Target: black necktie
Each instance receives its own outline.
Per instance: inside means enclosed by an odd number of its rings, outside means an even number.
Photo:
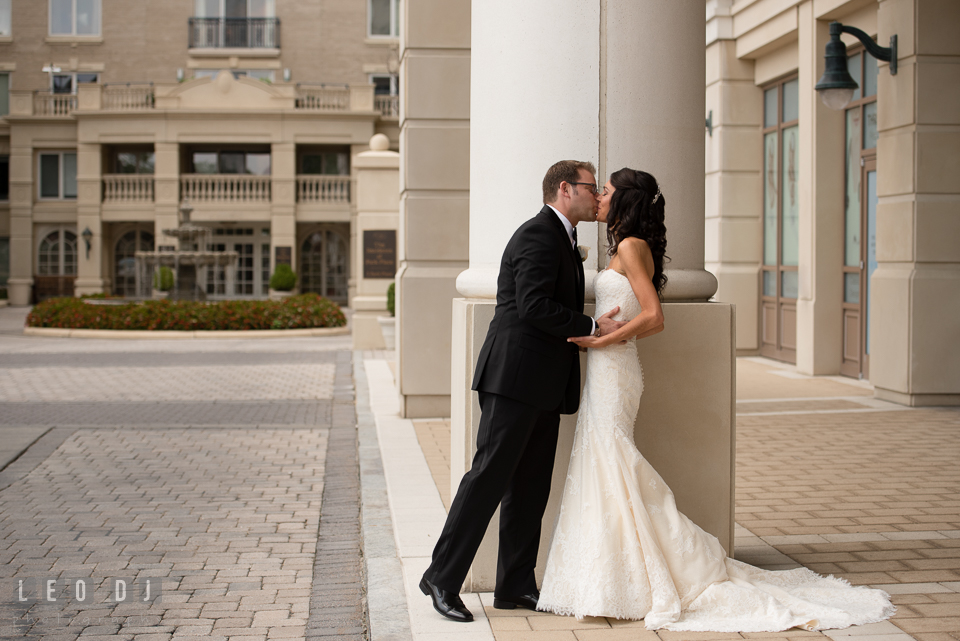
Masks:
[[[575,249],[577,245],[577,231],[575,227],[573,227],[572,230],[573,245]]]

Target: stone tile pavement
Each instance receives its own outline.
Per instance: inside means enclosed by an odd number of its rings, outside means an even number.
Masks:
[[[496,641],[660,639],[666,640],[856,638],[873,641],[955,641],[960,638],[960,465],[960,409],[907,409],[873,399],[869,384],[837,377],[806,377],[787,366],[763,359],[738,360],[737,501],[736,558],[769,569],[786,569],[803,565],[823,574],[834,574],[858,585],[869,585],[889,591],[899,611],[889,622],[823,633],[793,630],[775,634],[741,634],[648,632],[639,623],[600,618],[581,621],[547,614],[492,609],[491,595],[480,595]],[[440,494],[449,497],[449,431],[444,420],[414,421],[417,438]]]

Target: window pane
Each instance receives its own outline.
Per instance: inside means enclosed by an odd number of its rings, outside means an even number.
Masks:
[[[62,273],[64,275],[76,275],[76,270],[77,256],[76,252],[77,238],[73,232],[64,230],[64,232]]]
[[[220,16],[220,0],[196,0],[195,11],[197,17],[216,17]]]
[[[783,84],[783,108],[782,121],[787,122],[797,120],[799,116],[799,90],[798,79]]]
[[[0,0],[0,36],[7,36],[11,35],[11,0]]]
[[[239,174],[244,173],[244,152],[221,152],[219,156],[219,168],[221,174]]]
[[[0,287],[6,287],[9,275],[10,260],[9,243],[9,238],[0,238]]]
[[[877,139],[878,135],[877,130],[877,103],[873,102],[864,106],[863,127],[863,149],[871,149],[876,147]]]
[[[860,277],[859,273],[844,273],[844,302],[854,304],[859,303]]]
[[[230,18],[247,18],[247,0],[225,0],[225,17]]]
[[[778,125],[777,124],[777,98],[778,88],[774,87],[764,91],[764,128]]]
[[[867,55],[865,61],[863,92],[864,97],[876,95],[877,91],[877,86],[878,70],[877,59],[870,55]]]
[[[249,17],[266,18],[270,18],[275,16],[275,4],[274,0],[250,0],[248,12]]]
[[[59,187],[59,156],[55,154],[42,154],[40,157],[40,196],[44,198],[57,198],[60,196]]]
[[[94,73],[80,73],[76,74],[76,84],[94,84],[98,82],[98,74]]]
[[[799,158],[798,125],[783,130],[782,152],[781,187],[781,265],[798,266],[799,246],[799,203],[798,180]]]
[[[859,106],[846,111],[846,144],[845,163],[846,167],[845,196],[845,266],[851,266],[859,265],[860,255],[860,111]]]
[[[0,156],[0,201],[5,201],[9,200],[9,157],[5,156]]]
[[[9,114],[9,74],[0,74],[0,117]]]
[[[391,0],[369,0],[370,19],[370,35],[391,36],[391,31],[390,9]]]
[[[776,271],[769,270],[767,271],[763,271],[763,296],[774,297],[776,296]]]
[[[154,152],[142,152],[137,155],[137,173],[146,174],[154,174],[155,156]]]
[[[870,342],[871,294],[871,288],[870,284],[872,276],[878,265],[876,255],[876,223],[877,189],[876,171],[870,171],[866,173],[867,191],[867,257],[866,266],[867,270],[866,279],[867,283],[866,288],[866,330],[865,335],[868,355]]]
[[[56,94],[68,94],[73,93],[73,79],[72,75],[54,75],[52,78],[52,91]]]
[[[77,35],[99,35],[100,31],[100,0],[76,0],[77,11],[76,22]]]
[[[848,71],[852,78],[857,82],[858,86],[854,93],[852,100],[856,101],[861,98],[861,89],[863,86],[861,75],[862,59],[862,54],[858,54],[848,57]]]
[[[764,135],[764,245],[763,252],[765,265],[777,265],[777,226],[778,210],[777,206],[778,188],[778,182],[777,161],[778,157],[777,144],[777,132],[772,132]]]
[[[74,153],[65,153],[63,156],[63,187],[64,191],[63,198],[77,198],[77,155]]]
[[[73,35],[73,11],[72,0],[50,0],[50,33],[56,35]]]
[[[246,156],[246,174],[266,176],[271,174],[271,157],[269,153],[248,153]]]
[[[374,76],[372,80],[375,90],[375,95],[391,95],[391,78],[388,76]]]
[[[122,174],[132,174],[137,173],[137,154],[133,152],[123,152],[117,154],[117,161],[116,172]]]
[[[785,271],[781,273],[781,298],[785,298],[796,299],[798,296],[798,272],[794,271]]]
[[[302,163],[301,172],[304,174],[323,174],[323,155],[319,154],[307,154],[302,156],[301,165]]]
[[[214,174],[218,173],[217,156],[216,152],[194,152],[192,160],[194,173],[203,174]]]
[[[59,231],[49,233],[41,242],[38,253],[38,270],[39,274],[44,275],[58,274],[59,264]]]

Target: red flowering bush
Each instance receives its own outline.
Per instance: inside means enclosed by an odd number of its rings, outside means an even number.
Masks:
[[[126,330],[251,330],[340,327],[347,323],[340,306],[314,293],[308,293],[279,301],[263,300],[232,300],[212,302],[149,300],[120,305],[89,304],[78,298],[56,298],[47,300],[35,306],[27,318],[27,325],[31,327]]]

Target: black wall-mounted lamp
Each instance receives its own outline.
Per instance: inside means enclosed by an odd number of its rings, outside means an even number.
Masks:
[[[710,137],[712,137],[713,127],[712,110],[710,110],[705,120],[705,126],[708,131]]]
[[[821,100],[827,107],[837,110],[843,109],[851,101],[858,84],[848,73],[846,47],[841,38],[841,33],[848,33],[858,38],[869,53],[879,60],[889,62],[890,75],[897,75],[897,35],[891,35],[890,48],[877,45],[869,35],[857,28],[844,25],[835,21],[829,24],[831,39],[826,45],[825,58],[825,70],[815,89],[819,92]]]
[[[91,241],[93,234],[89,227],[86,227],[81,234],[82,237],[85,243],[86,253],[86,259],[89,259],[89,256],[91,248]]]

